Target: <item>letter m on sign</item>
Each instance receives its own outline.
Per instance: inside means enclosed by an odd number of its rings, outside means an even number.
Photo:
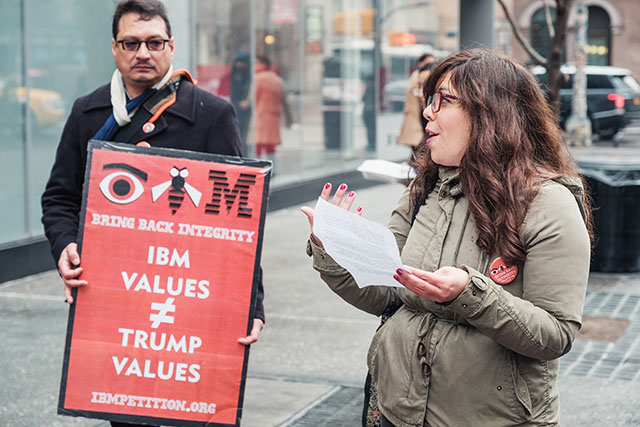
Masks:
[[[239,217],[251,218],[252,214],[252,208],[250,208],[248,202],[250,189],[256,182],[256,174],[241,173],[232,189],[226,171],[210,170],[209,175],[209,180],[213,182],[211,201],[205,205],[205,213],[210,214],[218,215],[223,207],[223,203],[227,214],[229,214],[237,199],[238,200],[237,215]]]

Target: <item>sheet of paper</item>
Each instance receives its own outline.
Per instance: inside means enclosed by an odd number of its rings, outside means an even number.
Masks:
[[[394,236],[389,229],[382,225],[362,217],[319,198],[315,208],[313,232],[321,240],[326,251],[336,262],[351,273],[359,287],[375,285],[388,286],[401,286],[393,277],[397,269],[402,267],[402,263]]]
[[[416,177],[415,169],[406,164],[402,164],[379,159],[367,159],[356,169],[362,173],[365,179],[386,181],[403,183]]]

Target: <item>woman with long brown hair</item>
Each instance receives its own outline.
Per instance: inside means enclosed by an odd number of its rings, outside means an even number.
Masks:
[[[451,55],[440,62],[424,85],[427,142],[417,159],[418,174],[393,211],[389,226],[396,238],[405,267],[396,271],[394,277],[405,287],[357,286],[349,273],[334,262],[313,234],[307,249],[324,281],[347,302],[377,316],[399,307],[375,334],[367,358],[383,426],[557,426],[559,417],[557,381],[558,359],[569,351],[579,329],[587,283],[590,254],[589,208],[578,172],[564,144],[559,127],[534,77],[516,61],[487,50],[466,50]],[[342,184],[330,202],[349,209],[356,195]],[[331,189],[326,185],[320,197],[329,200]],[[311,220],[314,211],[303,208]]]

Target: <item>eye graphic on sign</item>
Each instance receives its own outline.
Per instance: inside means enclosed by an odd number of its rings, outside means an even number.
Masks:
[[[144,188],[141,181],[146,181],[148,177],[146,173],[132,166],[122,163],[113,163],[104,165],[103,169],[120,169],[109,174],[100,182],[99,187],[103,195],[109,200],[114,203],[121,204],[128,204],[138,199],[144,191]]]
[[[153,202],[157,201],[160,196],[169,188],[169,205],[173,215],[180,207],[184,199],[185,191],[195,206],[197,207],[201,198],[202,193],[192,186],[184,181],[190,175],[186,167],[180,169],[174,166],[169,173],[172,178],[173,179],[152,187],[152,198]]]

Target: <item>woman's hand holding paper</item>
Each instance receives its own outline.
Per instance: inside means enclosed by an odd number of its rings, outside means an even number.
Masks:
[[[348,186],[343,183],[338,188],[330,201],[330,203],[348,210],[352,207],[353,202],[355,198],[355,192],[352,191],[347,194]],[[304,206],[299,209],[307,216],[311,231],[311,238],[313,242],[322,247],[322,242],[313,233],[314,213],[314,209],[306,206]],[[329,201],[332,187],[330,183],[326,183],[321,193],[320,198],[326,201]],[[361,215],[362,211],[362,207],[358,207],[355,212],[357,215]]]

